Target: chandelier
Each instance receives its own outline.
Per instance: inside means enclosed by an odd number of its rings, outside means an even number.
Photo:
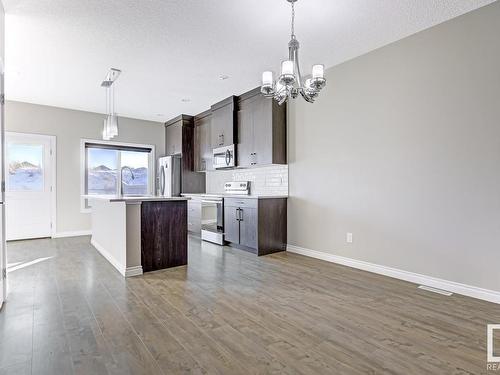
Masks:
[[[326,84],[326,80],[324,77],[324,65],[313,65],[312,70],[312,77],[305,80],[301,75],[298,56],[299,44],[294,32],[295,11],[294,4],[297,0],[285,0],[291,3],[291,39],[288,44],[289,54],[288,60],[283,61],[281,65],[281,73],[276,82],[273,80],[273,71],[265,71],[262,75],[262,82],[261,91],[264,96],[269,98],[273,98],[281,105],[290,98],[296,99],[299,94],[308,102],[313,103],[318,96],[320,91]]]
[[[121,72],[119,69],[111,68],[103,82],[101,83],[101,87],[104,87],[106,91],[106,118],[104,119],[102,135],[103,140],[109,140],[118,135],[118,117],[115,112],[114,88],[113,84],[117,79]]]

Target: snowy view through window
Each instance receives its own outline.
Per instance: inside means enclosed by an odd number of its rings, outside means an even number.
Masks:
[[[20,144],[10,143],[7,147],[8,173],[7,180],[7,189],[10,191],[27,191],[38,192],[43,191],[44,187],[43,170],[43,145]]]
[[[123,193],[126,195],[146,195],[149,193],[148,188],[148,160],[149,154],[144,152],[126,151],[121,151],[109,149],[87,148],[87,194],[112,195],[116,194],[119,189],[117,185],[118,175],[122,166],[130,168],[123,171]],[[119,159],[121,159],[121,166],[119,166]]]

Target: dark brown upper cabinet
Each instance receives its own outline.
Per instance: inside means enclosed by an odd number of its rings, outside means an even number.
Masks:
[[[166,151],[165,149],[166,155],[182,154],[182,121],[180,120],[166,126]]]
[[[181,189],[181,193],[196,193],[205,192],[205,179],[204,174],[194,172],[195,166],[194,117],[186,115],[181,115],[165,123],[165,143],[166,147],[165,154],[167,155],[182,154],[182,166]]]
[[[238,101],[237,122],[237,133],[238,137],[237,148],[237,165],[241,167],[249,167],[258,165],[281,164],[287,164],[286,145],[286,103],[281,106],[278,105],[276,101],[262,96],[260,92],[260,87],[253,90],[240,96]]]
[[[212,114],[211,119],[211,148],[213,149],[234,144],[236,140],[236,96],[232,96],[216,104],[212,105],[211,110]]]
[[[196,171],[203,172],[209,170],[213,170],[213,153],[211,141],[211,122],[212,116],[211,109],[194,117],[195,134],[194,132],[195,155],[194,166]]]

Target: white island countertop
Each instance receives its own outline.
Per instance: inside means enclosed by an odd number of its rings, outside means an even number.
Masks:
[[[111,202],[131,202],[154,201],[185,201],[191,199],[188,197],[174,197],[152,196],[121,196],[115,195],[117,196],[109,195],[83,195],[82,197],[87,199],[91,199],[104,200]]]
[[[284,199],[288,198],[288,195],[261,195],[257,194],[247,195],[240,194],[222,193],[182,193],[182,197],[191,197],[224,198],[248,199]]]

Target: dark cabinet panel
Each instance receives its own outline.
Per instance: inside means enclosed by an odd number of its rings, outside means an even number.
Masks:
[[[195,117],[194,123],[195,125],[195,169],[198,171],[202,171],[213,170],[213,156],[211,140],[211,114],[209,111]]]
[[[258,249],[257,242],[258,230],[257,219],[257,209],[251,208],[240,208],[239,215],[240,213],[240,245],[242,245],[254,249]]]
[[[245,167],[257,165],[282,164],[286,164],[286,104],[279,106],[274,100],[263,97],[258,89],[256,89],[242,95],[239,100],[238,105],[237,127],[238,131],[238,166]]]
[[[247,251],[253,252],[260,256],[286,250],[287,234],[287,198],[250,199],[252,198],[224,198],[224,212],[225,240],[235,246]]]
[[[170,202],[143,202],[141,206],[141,262],[144,272],[147,272],[187,264],[187,201],[172,201]]]
[[[166,155],[181,154],[182,160],[181,193],[201,193],[205,192],[205,174],[195,172],[195,145],[194,140],[195,136],[194,121],[193,116],[181,115],[165,123],[165,135]]]
[[[239,224],[239,208],[231,206],[224,206],[224,230],[225,234],[224,237],[226,241],[238,244],[239,242],[240,231]]]
[[[170,155],[182,153],[182,128],[183,124],[181,120],[177,122],[166,127],[166,155]]]
[[[253,119],[252,108],[249,106],[239,110],[237,116],[238,132],[237,155],[238,166],[244,167],[248,167],[252,165],[253,161],[252,157],[254,146],[253,123]]]
[[[235,143],[235,125],[236,121],[235,102],[236,97],[232,96],[227,99],[212,106],[211,110],[212,114],[211,119],[211,149],[226,146],[228,146]]]
[[[273,116],[272,107],[273,101],[260,95],[255,102],[253,107],[254,147],[253,151],[254,153],[254,163],[258,165],[266,165],[274,163],[273,156],[273,137],[272,114]]]

